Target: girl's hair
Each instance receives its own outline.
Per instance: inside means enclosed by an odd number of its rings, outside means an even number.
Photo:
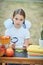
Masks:
[[[13,14],[13,19],[17,13],[18,14],[19,14],[23,16],[25,20],[25,13],[23,9],[18,9],[16,10],[15,10]]]
[[[18,14],[22,15],[24,18],[25,19],[26,16],[24,10],[22,9],[18,9],[16,10],[15,10],[13,14],[13,18]],[[26,28],[25,21],[25,20],[24,19],[23,25],[24,28]],[[13,19],[12,20],[13,22]],[[14,22],[13,23],[14,25]]]

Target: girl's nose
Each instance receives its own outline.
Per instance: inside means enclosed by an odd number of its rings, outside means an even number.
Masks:
[[[16,21],[19,23],[20,23],[20,20]]]

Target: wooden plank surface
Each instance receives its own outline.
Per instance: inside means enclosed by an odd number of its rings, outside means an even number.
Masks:
[[[10,63],[23,64],[43,64],[43,59],[35,59],[25,58],[13,57],[0,57],[0,63]]]

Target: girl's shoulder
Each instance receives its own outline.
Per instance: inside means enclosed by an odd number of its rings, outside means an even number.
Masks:
[[[6,29],[8,29],[12,27],[13,26],[12,21],[11,19],[8,19],[4,21],[4,25]]]
[[[26,20],[25,19],[26,28],[29,29],[31,29],[29,28],[33,25],[32,24],[30,21]]]

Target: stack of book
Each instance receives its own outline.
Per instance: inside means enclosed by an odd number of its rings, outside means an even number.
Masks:
[[[29,56],[34,57],[43,57],[43,48],[39,48],[41,47],[38,45],[30,45],[27,49],[28,58]]]

